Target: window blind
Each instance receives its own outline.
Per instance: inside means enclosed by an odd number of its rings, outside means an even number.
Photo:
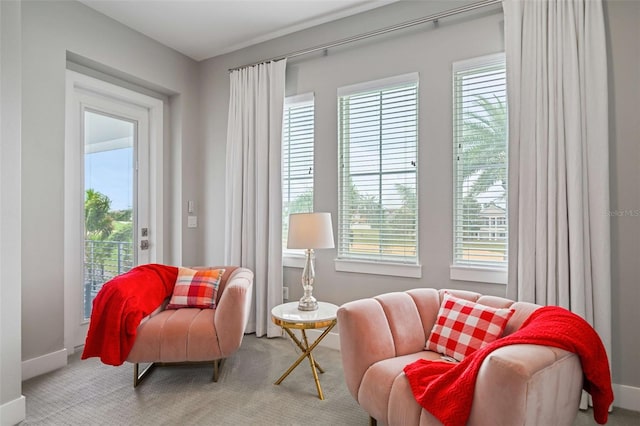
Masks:
[[[300,250],[286,250],[289,213],[304,213],[313,211],[313,180],[314,144],[314,99],[313,94],[306,94],[286,98],[283,119],[282,174],[282,179],[283,251],[296,253]]]
[[[506,269],[508,253],[507,190],[507,133],[508,129],[505,60],[504,53],[453,63],[453,104],[454,196],[453,265],[473,266]]]
[[[338,258],[408,264],[418,264],[417,144],[418,74],[414,73],[342,88],[338,92],[339,126],[339,197],[338,231]]]

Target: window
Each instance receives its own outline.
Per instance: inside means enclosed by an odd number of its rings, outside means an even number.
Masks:
[[[452,278],[491,282],[506,282],[508,228],[507,217],[507,108],[505,62],[504,53],[453,63],[453,93],[454,205],[453,255]],[[494,278],[471,277],[456,277],[453,270],[457,267],[498,270],[503,272]]]
[[[414,73],[341,88],[338,91],[339,125],[339,198],[338,231],[338,260],[348,261],[381,262],[388,264],[418,265],[417,141],[418,74]],[[363,272],[372,272],[372,266],[368,264]]]
[[[283,122],[282,171],[282,202],[283,228],[282,233],[284,254],[298,254],[299,250],[286,250],[289,213],[304,213],[313,211],[313,193],[314,127],[314,99],[313,94],[306,94],[286,98],[285,103]]]

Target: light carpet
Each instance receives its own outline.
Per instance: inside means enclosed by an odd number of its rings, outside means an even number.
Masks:
[[[133,365],[126,363],[119,367],[105,366],[97,359],[79,360],[79,352],[70,357],[68,367],[23,382],[23,393],[26,397],[26,419],[22,425],[306,425],[368,425],[368,416],[357,404],[349,393],[344,382],[340,353],[335,350],[319,347],[314,350],[314,356],[326,372],[319,377],[326,399],[319,401],[308,361],[304,361],[278,386],[272,383],[287,369],[300,353],[290,340],[257,338],[253,335],[246,335],[240,350],[224,362],[218,383],[211,382],[212,366],[159,367],[135,390],[132,385]],[[611,415],[609,425],[640,425],[640,414],[616,409]],[[595,425],[591,411],[579,413],[575,426]]]
[[[26,397],[27,413],[25,425],[260,425],[367,424],[368,417],[350,395],[344,383],[339,351],[320,347],[314,349],[314,356],[326,372],[319,377],[326,400],[319,400],[309,364],[306,359],[279,385],[272,384],[295,360],[300,352],[289,340],[258,338],[253,335],[246,335],[238,351],[223,364],[218,383],[211,381],[213,366],[185,366],[157,368],[138,388],[133,389],[133,365],[128,363],[118,367],[104,365],[96,358],[80,361],[78,353],[70,357],[68,366],[48,374],[23,382],[23,393]]]

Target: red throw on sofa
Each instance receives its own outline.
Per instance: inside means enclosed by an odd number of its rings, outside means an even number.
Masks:
[[[134,343],[138,326],[143,318],[153,312],[166,298],[172,294],[178,271],[177,267],[155,264],[148,264],[135,267],[126,273],[120,275],[105,283],[94,299],[90,323],[82,358],[99,357],[103,363],[116,366],[123,364],[127,357]]]
[[[582,318],[566,309],[554,306],[547,306],[534,311],[519,330],[474,352],[458,364],[430,361],[422,359],[407,365],[404,370],[417,401],[427,410],[447,426],[465,425],[471,411],[476,377],[484,359],[496,349],[504,346],[518,344],[532,344],[557,347],[575,353],[579,356],[584,374],[583,388],[592,395],[595,420],[601,424],[606,424],[608,416],[608,410],[614,398],[607,354],[599,337],[593,328]]]

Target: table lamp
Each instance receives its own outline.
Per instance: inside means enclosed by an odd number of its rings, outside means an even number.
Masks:
[[[304,249],[306,258],[301,280],[304,293],[303,297],[299,301],[298,309],[302,311],[313,311],[318,309],[318,304],[312,293],[315,274],[312,256],[314,249],[334,248],[334,244],[331,214],[326,212],[298,213],[289,215],[289,222],[287,248],[292,249]]]

